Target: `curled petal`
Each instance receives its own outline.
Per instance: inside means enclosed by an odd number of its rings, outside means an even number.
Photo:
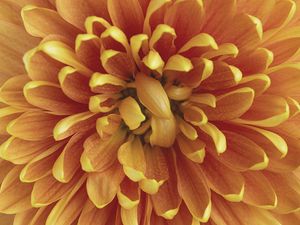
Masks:
[[[151,77],[141,73],[136,74],[136,79],[135,81],[137,89],[137,94],[139,99],[144,106],[155,115],[158,117],[163,118],[170,118],[172,114],[170,107],[170,103],[167,95],[160,82],[157,80]]]
[[[152,116],[151,120],[151,124],[152,132],[150,136],[150,142],[152,146],[156,146],[155,145],[163,147],[170,147],[174,142],[176,137],[177,129],[176,120],[174,116],[172,114],[171,118],[167,119],[156,117],[157,116]]]
[[[130,130],[133,130],[139,127],[141,124],[146,118],[142,112],[140,107],[136,100],[130,96],[121,101],[121,102],[119,106],[120,115]]]
[[[131,141],[131,140],[125,143],[119,148],[118,153],[118,158],[119,162],[123,165],[123,168],[124,172],[128,178],[135,182],[139,181],[145,178],[146,168],[146,161],[144,153],[144,149],[141,142],[140,138],[136,137],[135,139]]]

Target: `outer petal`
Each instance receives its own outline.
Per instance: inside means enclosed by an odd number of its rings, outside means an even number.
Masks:
[[[106,170],[102,172],[98,172],[89,174],[87,182],[87,189],[88,195],[91,201],[95,204],[97,208],[103,208],[111,202],[112,202],[118,191],[120,183],[121,183],[124,177],[124,174],[122,168],[118,162],[115,162],[111,167]]]

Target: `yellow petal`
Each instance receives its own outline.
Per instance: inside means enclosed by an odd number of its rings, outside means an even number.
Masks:
[[[139,99],[144,106],[155,115],[158,117],[163,118],[170,118],[172,114],[170,107],[170,103],[167,95],[160,82],[157,80],[151,77],[141,73],[136,74],[136,79],[135,81],[137,90],[137,94]]]
[[[218,153],[222,153],[226,151],[227,148],[226,139],[225,135],[218,129],[215,125],[208,122],[208,123],[198,127],[211,138],[213,142]]]
[[[152,146],[171,147],[174,142],[176,137],[177,131],[177,126],[175,117],[172,114],[171,118],[167,119],[161,118],[154,116],[152,116],[151,120],[151,124],[152,132],[150,136],[150,142]]]
[[[41,44],[38,48],[52,58],[56,60],[72,67],[76,69],[83,74],[90,77],[93,72],[88,68],[81,63],[74,52],[72,48],[65,44],[61,42],[57,41],[49,41]]]
[[[146,168],[146,161],[144,153],[144,151],[140,138],[136,137],[133,141],[129,141],[125,143],[119,148],[118,153],[118,158],[119,162],[123,165],[123,168],[124,172],[129,179],[136,182],[141,180],[145,178]]]
[[[119,111],[121,116],[125,123],[129,128],[131,130],[133,130],[139,127],[140,125],[146,118],[142,112],[140,107],[136,100],[130,96],[122,100],[119,106]]]
[[[105,30],[111,26],[110,23],[103,18],[95,16],[90,16],[86,18],[85,23],[85,28],[88,34],[93,34],[99,37]]]
[[[95,72],[89,82],[89,86],[90,86],[92,91],[96,93],[117,93],[121,91],[126,85],[126,82],[123,80],[115,76],[108,74],[96,73]]]

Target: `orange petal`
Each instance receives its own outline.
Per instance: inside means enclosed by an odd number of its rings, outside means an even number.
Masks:
[[[195,106],[191,106],[187,105],[189,106],[183,107],[183,110],[182,110],[185,121],[189,122],[190,123],[195,126],[200,126],[207,123],[208,119],[205,113],[200,107]]]
[[[49,114],[39,111],[33,111],[31,112],[26,112],[21,115],[21,116],[14,120],[7,126],[7,130],[12,136],[20,138],[24,140],[33,141],[37,141],[45,139],[52,136],[52,131],[55,125],[61,118],[60,116],[57,116]],[[39,132],[36,131],[38,130]]]
[[[54,145],[50,148],[49,149],[45,149],[42,153],[29,162],[22,170],[20,174],[20,180],[23,182],[29,183],[34,182],[43,178],[50,174],[51,174],[51,170],[55,161],[59,155],[61,151],[63,146],[65,143],[61,142]]]
[[[170,103],[166,93],[161,84],[159,81],[151,77],[141,73],[136,74],[136,79],[135,81],[137,89],[137,94],[139,99],[144,106],[150,111],[158,117],[165,118],[170,118],[172,113],[170,107]]]
[[[87,135],[82,133],[76,133],[71,137],[61,153],[54,163],[52,170],[53,176],[59,181],[63,183],[68,183],[72,178],[73,177],[80,166],[80,157],[83,151],[83,143],[85,140]]]
[[[135,35],[130,38],[130,44],[132,56],[135,62],[140,69],[141,69],[141,58],[143,58],[148,51],[149,50],[148,41],[149,37],[145,34],[137,34],[139,35]]]
[[[18,109],[11,107],[4,107],[0,109],[0,134],[3,135],[8,135],[7,129],[7,125],[13,120],[20,116],[24,110]]]
[[[177,47],[181,47],[184,43],[197,34],[200,33],[202,25],[204,15],[204,11],[203,4],[202,0],[182,0],[184,1],[175,2],[170,7],[165,14],[164,23],[169,25],[175,29],[178,36],[175,42]]]
[[[87,34],[93,34],[99,37],[100,37],[103,32],[108,28],[111,26],[109,22],[103,18],[101,17],[94,16],[90,16],[86,18],[85,23],[85,27]]]
[[[139,203],[140,199],[140,190],[138,184],[138,183],[132,181],[127,178],[125,178],[120,185],[120,187],[117,194],[118,200],[121,207],[128,210],[131,209],[135,208]]]
[[[117,131],[120,126],[121,122],[121,118],[119,114],[109,114],[109,115],[101,117],[98,120],[97,118],[96,127],[97,131],[101,139],[102,138],[104,140],[111,137]]]
[[[118,158],[119,162],[123,165],[123,168],[124,172],[129,179],[136,182],[141,180],[145,178],[146,168],[146,161],[144,153],[144,151],[140,138],[137,137],[133,140],[131,140],[125,143],[119,148],[118,153]]]
[[[59,82],[63,93],[69,98],[79,103],[86,104],[88,104],[89,100],[89,97],[93,95],[93,94],[90,89],[89,84],[89,79],[85,76],[77,72],[74,68],[68,66],[61,69],[58,74]]]
[[[30,194],[32,190],[32,185],[28,184],[23,184],[19,179],[19,174],[22,168],[22,167],[15,166],[8,174],[7,174],[2,183],[0,191],[0,209],[1,213],[11,214],[15,214],[20,212],[25,211],[31,208],[30,199]]]
[[[84,65],[80,61],[78,57],[70,46],[60,41],[54,40],[49,40],[51,41],[46,41],[42,43],[38,46],[38,50],[42,51],[52,58],[60,62],[70,66],[76,69],[81,73],[89,77],[93,72],[88,68]]]
[[[144,33],[148,34],[146,35],[151,35],[152,30],[159,24],[163,24],[165,22],[163,22],[166,10],[170,5],[173,2],[170,0],[154,0],[149,2],[148,7],[146,11],[143,29]]]
[[[217,62],[214,62],[214,66],[213,73],[205,80],[201,83],[201,87],[205,89],[212,90],[217,90],[229,88],[235,86],[241,81],[242,77],[242,72],[236,67],[223,62]]]
[[[197,219],[193,218],[193,217],[190,212],[185,203],[181,203],[179,210],[177,214],[173,219],[168,221],[168,224],[171,225],[180,225],[184,224],[191,225],[200,225],[200,223]]]
[[[176,117],[176,118],[178,125],[178,126],[180,130],[187,138],[191,140],[195,140],[198,136],[196,129],[191,125],[184,120],[179,117]]]
[[[104,70],[100,62],[99,63],[100,51],[100,40],[96,35],[90,34],[81,34],[76,36],[75,47],[76,54],[80,60],[81,61],[89,68],[93,71],[99,71],[104,72]]]
[[[58,181],[52,176],[52,174],[39,180],[34,183],[33,189],[31,195],[31,203],[33,207],[41,207],[49,205],[63,198],[77,183],[82,176],[82,172],[78,170],[76,174],[72,179],[70,182],[65,184]]]
[[[223,131],[226,136],[227,142],[227,146],[228,150],[215,158],[219,160],[230,168],[238,171],[253,170],[260,170],[265,169],[268,165],[269,159],[263,149],[254,142],[246,137],[234,132],[230,131]]]
[[[274,190],[277,196],[278,201],[277,206],[274,210],[274,212],[282,214],[286,214],[289,213],[299,211],[300,205],[300,193],[299,195],[300,182],[298,178],[294,175],[292,173],[282,174],[269,173],[265,172],[265,175],[273,187]]]
[[[238,87],[248,87],[254,90],[254,92],[255,96],[259,96],[269,89],[268,88],[271,86],[271,81],[268,75],[264,74],[253,74],[255,75],[251,75],[243,77],[237,86]]]
[[[111,217],[114,212],[113,211],[115,205],[116,204],[112,203],[105,207],[101,209],[97,209],[93,203],[89,200],[87,200],[86,204],[85,204],[78,221],[78,225],[84,225],[88,224],[93,225],[106,225],[108,221]]]
[[[113,136],[107,140],[101,140],[97,133],[93,134],[85,141],[84,146],[84,151],[80,158],[81,165],[84,170],[88,172],[99,171],[103,171],[110,167],[114,162],[117,157],[117,151],[118,149],[124,141],[126,135],[126,131],[119,129]]]
[[[119,163],[115,161],[113,165],[105,171],[93,173],[89,174],[87,181],[87,192],[90,199],[95,205],[98,208],[103,208],[107,206],[113,200],[117,193],[119,188],[120,183],[121,183],[124,178],[124,174],[122,168]]]
[[[61,35],[70,39],[73,40],[76,34],[80,31],[74,27],[61,18],[57,12],[53,10],[46,8],[42,8],[31,5],[27,5],[23,7],[21,13],[25,28],[27,32],[33,36],[38,37],[45,37],[51,34],[56,34]],[[47,26],[44,26],[46,22]]]
[[[174,142],[176,137],[177,131],[177,126],[175,117],[172,114],[171,118],[165,119],[166,118],[161,118],[154,116],[152,116],[151,121],[151,126],[152,132],[150,136],[150,142],[152,146],[170,147]]]
[[[107,7],[107,1],[105,0],[101,0],[97,2],[95,2],[92,0],[55,0],[58,13],[60,14],[63,19],[77,27],[82,30],[84,30],[84,23],[85,19],[89,16],[98,16],[108,20],[110,19],[108,14]]]
[[[112,21],[115,25],[119,27],[126,32],[127,36],[130,37],[135,34],[140,33],[142,33],[144,17],[143,12],[138,0],[127,0],[123,1],[113,0],[108,0],[108,11],[112,20]]]
[[[168,179],[169,175],[167,164],[166,157],[162,152],[162,149],[158,147],[153,147],[152,149],[149,145],[145,145],[144,147],[146,162],[146,171],[145,175],[146,179],[141,180],[139,184],[141,189],[145,192],[149,194],[154,194],[158,192],[160,186]]]
[[[247,14],[241,13],[242,14],[238,14],[234,17],[232,22],[228,24],[225,30],[220,36],[218,40],[222,41],[223,43],[226,42],[233,43],[238,47],[241,52],[253,49],[254,48],[261,42],[262,38],[263,30],[261,21],[257,18],[253,16]],[[243,35],[246,31],[247,35]]]
[[[243,200],[246,204],[255,206],[256,207],[267,209],[272,209],[276,208],[277,204],[277,198],[276,193],[272,186],[266,177],[261,173],[257,171],[255,172],[249,172],[251,171],[241,174],[244,176],[245,180],[245,192]]]
[[[101,54],[100,58],[103,66],[106,71],[110,74],[114,75],[122,79],[128,79],[132,77],[134,72],[135,72],[135,65],[133,61],[130,56],[126,53],[109,49],[111,50],[104,50]]]
[[[57,114],[65,115],[69,115],[77,112],[83,109],[83,105],[76,103],[71,100],[66,96],[64,94],[58,85],[49,82],[43,81],[31,81],[24,86],[24,93],[25,97],[29,103],[33,105],[42,109],[48,110]]]
[[[227,200],[233,202],[238,202],[242,200],[244,195],[245,182],[242,175],[240,173],[233,170],[223,165],[215,159],[209,154],[207,154],[206,158],[203,164],[201,165],[206,176],[208,184],[211,189],[217,193],[221,195]],[[220,176],[223,179],[219,179]]]
[[[20,108],[32,108],[32,107],[26,100],[23,93],[23,88],[26,83],[30,80],[28,76],[26,75],[22,75],[18,76],[15,76],[7,80],[6,81],[1,87],[0,92],[0,101],[8,105],[13,106]]]
[[[176,40],[176,35],[175,30],[171,27],[165,24],[159,24],[155,29],[149,41],[149,45],[150,49],[153,49],[157,51],[165,62],[168,59],[170,55],[174,54],[176,49],[174,43],[175,38]]]
[[[80,113],[69,116],[62,119],[56,123],[54,128],[53,129],[53,136],[55,140],[62,140],[66,138],[71,136],[76,133],[86,131],[94,127],[94,125],[96,118],[95,114],[90,112],[82,112],[84,113]]]
[[[15,137],[11,137],[4,142],[3,142],[1,146],[0,147],[0,156],[4,159],[18,165],[19,164],[25,164],[27,163],[47,149],[53,144],[53,140],[49,139],[38,141],[29,141],[23,140]]]
[[[62,67],[65,65],[53,59],[43,52],[41,51],[36,47],[36,48],[32,49],[24,54],[23,59],[24,65],[29,77],[33,80],[38,81],[47,81],[55,83],[58,83],[58,77],[57,75]]]
[[[69,225],[73,224],[73,223],[80,214],[82,210],[84,204],[88,198],[85,185],[83,185],[86,179],[84,176],[84,179],[79,180],[77,184],[72,190],[72,191],[65,196],[61,200],[57,202],[55,206],[50,213],[45,224],[46,225],[56,224],[59,225]]]
[[[178,135],[176,140],[181,151],[186,157],[193,161],[197,163],[201,163],[204,161],[205,153],[205,143],[199,139],[191,140],[182,135]]]
[[[211,210],[210,191],[205,181],[205,178],[203,172],[200,167],[189,160],[181,156],[177,160],[177,172],[178,182],[177,184],[179,193],[193,217],[202,222],[207,222],[210,216]]]
[[[256,97],[250,109],[244,114],[239,118],[234,120],[235,122],[251,125],[266,127],[273,127],[277,126],[285,121],[289,118],[289,106],[287,102],[284,98],[278,96],[272,95],[263,95]]]
[[[157,193],[151,196],[153,206],[155,211],[157,215],[162,217],[168,220],[172,220],[177,214],[179,210],[182,201],[177,189],[177,180],[175,167],[174,162],[171,158],[171,154],[166,154],[166,157],[168,157],[168,161],[169,177],[167,181],[160,187]],[[169,151],[171,150],[166,150]]]
[[[216,107],[214,108],[207,106],[202,108],[205,113],[210,121],[219,120],[231,120],[237,118],[238,118],[248,111],[249,109],[252,105],[254,98],[254,93],[253,89],[246,87],[245,88],[241,88],[234,91],[229,92],[223,95],[218,96],[217,99],[216,103]]]
[[[113,75],[100,73],[94,73],[92,77],[89,82],[89,85],[92,91],[96,93],[110,94],[119,93],[122,89],[126,87],[126,82],[123,80]]]

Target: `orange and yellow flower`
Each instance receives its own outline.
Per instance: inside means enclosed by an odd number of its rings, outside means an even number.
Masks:
[[[200,225],[295,225],[300,223],[300,158],[300,1],[294,0],[1,0],[0,5],[0,141],[0,213],[0,224],[11,224],[12,218],[4,214],[16,214],[13,225]]]

